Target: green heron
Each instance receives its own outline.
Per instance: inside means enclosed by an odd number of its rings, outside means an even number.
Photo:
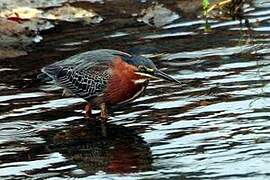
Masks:
[[[133,100],[140,96],[146,88],[150,79],[157,79],[161,78],[173,82],[180,83],[180,82],[159,70],[157,68],[151,60],[141,56],[133,55],[123,52],[115,50],[103,49],[85,52],[78,54],[61,61],[54,63],[43,68],[42,72],[46,74],[50,77],[60,86],[64,88],[63,94],[71,93],[87,101],[88,103],[85,108],[87,117],[91,116],[92,107],[97,106],[101,108],[101,119],[108,119],[107,107],[117,105],[124,104]]]

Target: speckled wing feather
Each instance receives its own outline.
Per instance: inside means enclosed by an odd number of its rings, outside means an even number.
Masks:
[[[88,100],[94,96],[96,96],[102,93],[105,88],[106,88],[109,77],[110,78],[111,74],[107,71],[105,70],[101,72],[93,71],[95,70],[89,71],[77,71],[69,67],[67,68],[63,68],[61,72],[58,76],[58,80],[57,81],[64,87],[68,89],[78,96]]]
[[[76,55],[64,60],[57,62],[46,67],[41,70],[47,74],[51,77],[61,86],[69,90],[78,96],[88,101],[92,98],[102,94],[106,87],[108,81],[111,77],[111,71],[109,67],[113,59],[120,56],[129,56],[129,55],[120,51],[110,50],[102,50],[90,51]]]

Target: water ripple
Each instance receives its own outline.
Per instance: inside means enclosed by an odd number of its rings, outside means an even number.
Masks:
[[[59,24],[59,31],[53,32],[54,38],[45,32],[44,41],[37,45],[37,49],[25,57],[0,61],[0,72],[4,75],[0,85],[0,178],[29,179],[67,178],[116,179],[159,179],[163,178],[180,179],[269,179],[270,173],[268,166],[270,162],[270,123],[269,119],[270,111],[270,79],[269,66],[270,52],[269,15],[268,0],[256,0],[244,10],[252,29],[241,27],[239,21],[215,19],[208,20],[213,31],[204,33],[205,20],[197,17],[185,17],[182,13],[180,18],[165,26],[156,28],[137,22],[137,13],[138,7],[146,9],[153,4],[134,2],[132,10],[137,12],[131,15],[128,10],[122,12],[125,2],[121,6],[118,16],[108,14],[103,24],[92,26],[81,25]],[[153,59],[159,68],[182,82],[180,86],[161,80],[152,81],[144,95],[128,105],[113,108],[109,122],[105,128],[93,119],[84,118],[83,109],[85,102],[77,97],[62,97],[59,88],[50,84],[37,87],[19,88],[23,79],[37,76],[30,73],[54,61],[62,59],[79,51],[96,49],[109,48],[123,50],[131,49]],[[118,11],[118,6],[111,7],[112,1],[102,1],[97,10],[102,6]],[[174,13],[178,13],[172,2],[163,5]],[[94,117],[98,116],[99,110],[94,109]],[[195,1],[187,1],[194,5]],[[109,18],[116,18],[112,22]],[[97,4],[91,3],[91,7]]]

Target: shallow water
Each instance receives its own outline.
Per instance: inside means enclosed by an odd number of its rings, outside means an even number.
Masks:
[[[268,83],[270,79],[270,53],[269,49],[270,37],[270,14],[268,1],[258,0],[245,9],[252,28],[251,33],[244,27],[240,28],[239,21],[233,21],[216,19],[208,20],[212,27],[212,32],[204,33],[204,19],[188,16],[180,11],[179,19],[175,20],[175,14],[171,14],[173,21],[162,28],[136,21],[131,15],[149,7],[151,3],[132,2],[132,11],[128,1],[92,5],[107,21],[91,26],[78,23],[59,23],[56,28],[41,32],[43,39],[27,56],[0,60],[0,178],[14,179],[33,178],[33,179],[78,177],[102,179],[106,178],[141,179],[166,178],[193,179],[268,179],[270,175],[269,165],[270,161],[270,112],[270,87]],[[69,97],[61,97],[61,90],[52,84],[36,84],[28,86],[31,80],[38,74],[41,67],[79,52],[101,48],[109,48],[141,54],[153,59],[159,68],[181,81],[181,86],[173,85],[161,80],[152,82],[143,96],[126,106],[114,108],[106,127],[101,127],[98,121],[88,122],[84,117],[83,109],[85,102],[79,98]],[[168,3],[164,6],[176,13],[180,10],[174,10],[182,4]],[[108,10],[116,4],[115,9]]]

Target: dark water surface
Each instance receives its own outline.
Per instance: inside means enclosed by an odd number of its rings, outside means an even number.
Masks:
[[[214,19],[208,20],[212,27],[212,32],[204,33],[204,20],[197,17],[197,12],[192,3],[187,5],[180,1],[168,2],[163,6],[171,10],[173,14],[152,19],[147,24],[136,21],[138,13],[152,4],[135,1],[118,1],[92,4],[84,3],[77,5],[94,8],[105,20],[99,24],[87,26],[80,23],[60,23],[54,28],[41,33],[43,40],[26,56],[0,60],[0,178],[14,179],[29,178],[34,179],[78,177],[102,179],[106,178],[140,179],[167,178],[190,179],[270,179],[270,88],[269,84],[270,76],[270,5],[268,1],[257,0],[245,8],[245,13],[250,22],[252,29],[250,33],[245,27],[240,28],[239,21]],[[72,97],[61,97],[61,90],[52,84],[37,85],[24,88],[38,73],[40,68],[48,64],[80,52],[101,48],[117,49],[144,55],[153,59],[157,66],[183,83],[180,87],[160,80],[151,83],[144,96],[124,107],[115,108],[107,126],[102,128],[96,121],[88,123],[83,114],[84,100]],[[174,21],[166,25],[162,24],[162,18]]]

